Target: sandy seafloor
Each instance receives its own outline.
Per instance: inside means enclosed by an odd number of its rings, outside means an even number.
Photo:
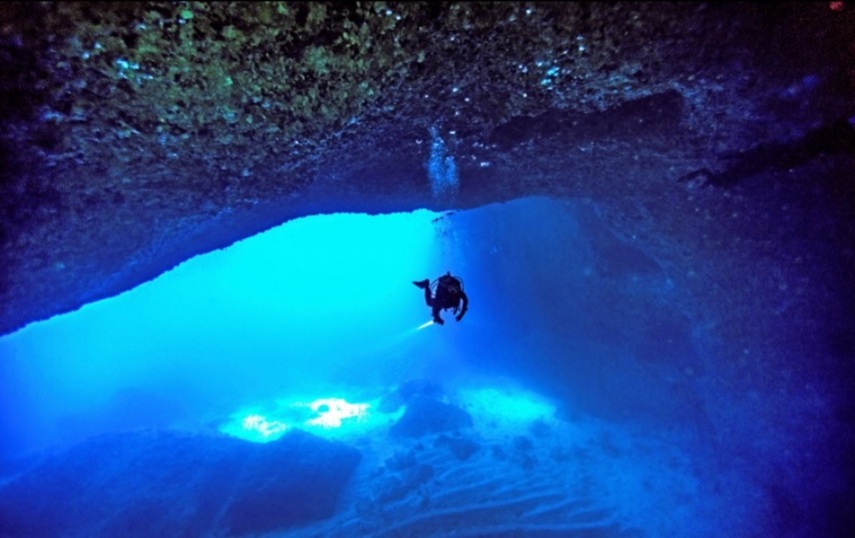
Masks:
[[[414,439],[390,436],[382,419],[357,433],[324,433],[358,448],[363,458],[340,498],[338,513],[330,518],[304,527],[263,535],[271,537],[343,536],[363,537],[492,536],[512,537],[563,536],[607,537],[618,536],[754,536],[762,502],[736,468],[723,468],[709,447],[695,446],[694,436],[683,432],[654,431],[637,425],[610,423],[579,414],[559,419],[548,401],[506,380],[496,380],[495,384],[463,386],[447,391],[443,399],[471,413],[474,426],[451,432],[427,434]],[[451,445],[468,447],[456,455]]]

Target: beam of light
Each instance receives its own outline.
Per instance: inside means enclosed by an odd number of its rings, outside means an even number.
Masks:
[[[277,438],[289,429],[288,425],[278,421],[270,421],[261,415],[249,415],[242,420],[242,425],[244,429],[252,432],[256,432],[264,438],[275,436]]]
[[[421,330],[430,326],[434,324],[434,322],[433,320],[429,320],[418,327],[417,330]]]
[[[489,386],[469,387],[459,388],[459,398],[464,408],[474,416],[484,417],[484,421],[509,430],[524,429],[534,421],[551,422],[554,418],[556,408],[554,402],[540,395],[509,382],[504,384],[494,384]]]
[[[292,429],[298,429],[328,438],[344,438],[355,435],[364,435],[370,431],[388,426],[388,421],[399,418],[403,410],[396,413],[372,413],[372,409],[379,405],[379,399],[366,402],[352,403],[341,397],[328,397],[316,399],[294,398],[279,400],[274,404],[258,405],[246,407],[231,415],[219,428],[219,432],[251,442],[265,443],[277,440]]]
[[[80,310],[33,324],[0,339],[0,458],[4,451],[61,442],[109,427],[103,417],[127,427],[145,426],[161,418],[141,399],[135,414],[114,406],[115,395],[131,390],[153,401],[169,400],[189,413],[180,420],[195,420],[195,414],[220,413],[233,402],[253,402],[272,398],[284,388],[305,393],[334,375],[363,379],[366,369],[379,378],[399,368],[392,360],[381,360],[415,333],[414,325],[424,314],[423,292],[410,283],[433,273],[438,213],[422,210],[407,213],[382,215],[334,214],[296,219],[218,251],[192,258],[157,278],[117,296],[83,306]]]
[[[356,404],[352,404],[341,398],[326,398],[315,400],[308,405],[318,416],[307,421],[305,425],[318,426],[325,428],[339,428],[342,424],[342,420],[350,419],[354,419],[358,422],[367,418],[370,405],[365,403]]]

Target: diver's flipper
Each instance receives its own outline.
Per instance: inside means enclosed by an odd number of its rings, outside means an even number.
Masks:
[[[413,284],[418,287],[422,289],[426,289],[430,284],[430,281],[427,279],[420,281],[413,281]]]

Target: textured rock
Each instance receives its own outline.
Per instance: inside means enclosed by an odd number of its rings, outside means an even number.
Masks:
[[[460,460],[464,460],[468,459],[476,452],[480,449],[480,445],[475,441],[471,439],[462,437],[454,437],[443,434],[438,437],[434,443],[434,447],[445,447]]]
[[[670,247],[693,242],[696,231],[682,222],[695,216],[697,203],[673,194],[675,178],[707,165],[719,152],[746,150],[758,143],[798,139],[811,128],[853,115],[853,9],[833,10],[827,3],[767,5],[756,3],[349,3],[21,3],[5,3],[0,14],[0,122],[0,334],[130,288],[186,259],[297,216],[341,210],[372,212],[470,206],[531,194],[589,197],[605,208],[618,228],[653,232]],[[459,193],[452,199],[433,200],[424,165],[429,155],[432,129],[442,137],[461,175]],[[852,171],[852,160],[830,164]],[[664,211],[674,216],[651,221]]]
[[[396,411],[403,405],[412,398],[419,396],[431,398],[439,398],[443,396],[444,390],[441,385],[434,381],[426,379],[414,379],[403,384],[394,391],[383,397],[378,407],[381,412],[388,413],[392,413]]]
[[[360,459],[358,451],[339,443],[332,443],[296,430],[271,444],[259,445],[225,437],[188,435],[168,432],[115,434],[95,438],[49,459],[0,488],[0,536],[29,538],[63,536],[198,536],[225,528],[231,536],[299,526],[334,514],[339,492]]]
[[[427,434],[451,431],[472,426],[472,418],[467,412],[455,406],[444,403],[436,399],[423,396],[417,396],[410,399],[407,404],[407,408],[402,417],[392,426],[390,433],[395,436],[406,437],[419,437]]]

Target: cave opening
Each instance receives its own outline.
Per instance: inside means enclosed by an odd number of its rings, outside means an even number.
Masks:
[[[365,458],[409,477],[411,461],[429,460],[432,474],[442,453],[484,467],[513,465],[521,484],[540,461],[558,470],[541,487],[567,494],[566,476],[576,476],[595,489],[571,493],[610,515],[595,524],[607,527],[612,518],[652,535],[664,528],[702,535],[710,531],[760,525],[751,514],[768,513],[775,494],[754,494],[770,474],[755,460],[756,428],[770,428],[766,443],[793,446],[777,423],[757,424],[777,418],[717,384],[716,357],[709,356],[708,333],[684,306],[692,299],[666,263],[645,252],[643,238],[619,236],[605,222],[596,203],[584,199],[529,197],[457,211],[380,214],[329,214],[296,219],[227,247],[190,259],[165,274],[120,295],[32,325],[0,339],[3,458],[45,447],[67,447],[101,436],[145,430],[206,432],[266,444],[298,431],[359,447]],[[471,309],[459,323],[446,311],[444,325],[429,324],[430,311],[414,281],[436,278],[449,271],[463,279]],[[367,462],[343,496],[343,506],[360,506],[362,495],[410,495],[408,489],[376,494],[378,475]],[[745,426],[740,438],[739,428],[721,429],[730,419]],[[786,488],[777,488],[777,496],[796,504]],[[416,440],[436,435],[428,450]],[[662,507],[683,505],[694,500],[676,514]],[[723,520],[720,513],[727,507],[740,506]],[[422,488],[430,475],[411,477]]]
[[[562,402],[562,414],[576,409],[611,418],[637,418],[670,411],[657,390],[662,364],[696,364],[688,322],[680,312],[632,319],[632,314],[667,301],[675,286],[656,261],[612,235],[588,202],[566,199],[526,198],[464,211],[439,213],[425,210],[387,215],[343,214],[321,215],[294,220],[223,249],[193,258],[157,278],[120,295],[29,326],[0,340],[7,402],[3,428],[9,448],[76,441],[94,433],[126,428],[199,424],[217,420],[238,408],[255,406],[291,395],[315,396],[376,392],[420,378],[452,385],[472,374],[514,378]],[[461,277],[473,305],[460,323],[446,312],[447,325],[424,325],[431,315],[413,281],[436,278],[448,270]],[[672,345],[658,346],[663,337]]]

